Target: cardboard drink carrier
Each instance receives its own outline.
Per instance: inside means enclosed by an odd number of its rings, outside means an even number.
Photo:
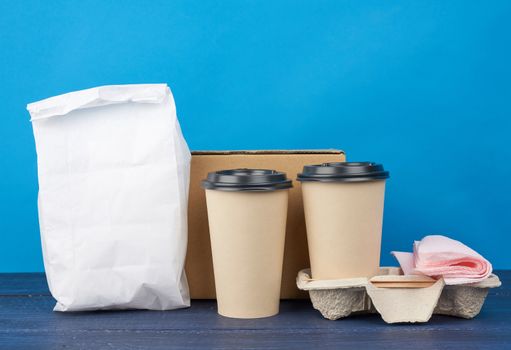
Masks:
[[[288,178],[293,180],[293,187],[289,191],[289,197],[281,292],[281,299],[287,299],[308,298],[307,293],[298,289],[296,285],[296,275],[305,266],[309,266],[309,258],[307,244],[304,213],[300,182],[295,181],[297,174],[302,170],[304,165],[345,161],[344,152],[339,150],[268,150],[264,151],[198,151],[192,152],[188,218],[188,243],[187,258],[185,268],[189,284],[191,299],[212,299],[216,297],[205,193],[201,185],[201,180],[205,179],[209,172],[227,169],[246,168],[271,169],[285,172]]]
[[[433,314],[448,315],[468,319],[475,317],[480,311],[490,288],[495,288],[501,285],[499,278],[493,274],[483,281],[458,285],[445,285],[442,278],[436,280],[425,276],[405,275],[399,267],[381,267],[378,275],[371,278],[359,278],[324,280],[315,280],[311,278],[310,269],[301,270],[298,274],[296,281],[298,288],[309,292],[313,307],[319,311],[326,319],[335,320],[355,314],[374,313],[379,313],[386,323],[419,323],[429,321]]]

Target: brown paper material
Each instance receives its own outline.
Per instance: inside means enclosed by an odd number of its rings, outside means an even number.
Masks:
[[[280,190],[264,192],[246,192],[207,190],[206,192],[216,289],[219,314],[229,317],[240,318],[256,318],[273,316],[279,312],[279,306],[288,199],[288,190]]]
[[[188,246],[186,266],[186,271],[190,289],[191,297],[195,299],[215,299],[215,290],[206,204],[205,192],[200,183],[206,177],[208,172],[225,169],[244,168],[260,168],[273,169],[285,172],[289,178],[293,180],[293,188],[289,190],[289,199],[285,248],[282,279],[281,298],[285,299],[296,298],[306,298],[307,294],[298,290],[295,283],[296,273],[305,266],[309,266],[309,262],[301,190],[301,184],[296,180],[296,174],[300,172],[304,165],[328,162],[344,161],[345,157],[343,151],[333,150],[300,150],[296,151],[206,151],[192,152],[191,176],[189,198],[188,223]]]
[[[302,187],[306,221],[312,275],[313,279],[338,279],[364,276],[369,277],[376,275],[379,270],[380,253],[385,185],[384,179],[376,181],[352,182],[303,182]]]

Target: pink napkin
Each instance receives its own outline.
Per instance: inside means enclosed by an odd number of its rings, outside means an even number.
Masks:
[[[432,277],[443,277],[446,284],[451,285],[479,282],[487,278],[492,273],[492,266],[489,261],[467,246],[460,242],[441,235],[432,235],[424,237],[421,241],[414,241],[413,253],[403,252],[391,252],[398,261],[405,275],[416,274],[426,275]]]

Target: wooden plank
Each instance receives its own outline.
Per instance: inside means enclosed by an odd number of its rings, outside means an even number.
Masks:
[[[56,349],[65,348],[89,350],[94,349],[248,349],[293,349],[297,350],[324,349],[413,349],[421,350],[430,349],[509,349],[509,343],[511,339],[508,333],[500,331],[487,334],[479,331],[459,332],[451,332],[442,330],[434,331],[407,330],[360,334],[346,332],[342,333],[330,332],[324,330],[290,331],[247,331],[203,330],[190,332],[174,331],[149,331],[139,332],[131,330],[112,332],[101,331],[64,333],[60,332],[50,333],[35,332],[31,333],[2,335],[0,342],[0,347],[7,349]]]
[[[11,295],[50,295],[50,294],[44,273],[0,273],[0,296]]]
[[[337,321],[327,321],[305,301],[282,301],[281,312],[277,316],[263,319],[241,320],[227,318],[217,315],[215,302],[209,301],[193,301],[191,308],[164,312],[139,310],[66,313],[51,312],[55,302],[51,297],[43,296],[33,297],[0,297],[0,328],[19,329],[54,330],[70,331],[79,330],[122,330],[126,329],[139,330],[188,330],[219,329],[274,330],[319,329],[339,332],[350,331],[370,332],[380,328],[399,329],[400,327],[385,324],[378,315],[368,316],[361,315]],[[490,295],[481,313],[473,320],[467,320],[451,317],[439,317],[427,324],[409,324],[406,329],[434,330],[441,328],[447,330],[462,330],[469,331],[475,328],[509,328],[511,333],[511,305],[509,298]]]
[[[0,349],[36,349],[69,347],[79,349],[113,348],[132,349],[166,349],[170,348],[189,349],[235,349],[246,348],[293,349],[309,349],[316,346],[322,349],[359,348],[398,349],[402,348],[423,349],[433,348],[452,349],[470,349],[511,348],[511,271],[497,271],[504,286],[491,292],[480,315],[471,321],[445,316],[435,316],[428,324],[387,325],[376,315],[360,315],[336,321],[325,320],[307,301],[282,301],[280,314],[271,318],[252,320],[238,320],[225,318],[217,315],[215,302],[194,300],[191,308],[166,312],[148,311],[109,311],[101,312],[63,313],[51,312],[55,302],[42,287],[45,283],[43,275],[26,275],[16,274],[0,275]]]

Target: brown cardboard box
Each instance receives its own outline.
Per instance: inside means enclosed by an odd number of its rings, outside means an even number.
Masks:
[[[202,151],[192,152],[191,174],[189,198],[188,225],[188,246],[186,266],[186,271],[190,289],[191,297],[195,299],[215,299],[215,293],[214,280],[205,195],[204,191],[201,187],[201,180],[205,179],[208,172],[226,169],[243,168],[254,168],[273,169],[285,172],[289,178],[293,180],[294,187],[290,190],[283,272],[281,298],[285,299],[294,298],[306,298],[307,294],[297,289],[295,280],[298,273],[301,269],[309,267],[309,263],[303,207],[300,183],[295,181],[297,173],[301,172],[304,165],[345,160],[344,152],[336,150],[300,150],[298,151]]]

